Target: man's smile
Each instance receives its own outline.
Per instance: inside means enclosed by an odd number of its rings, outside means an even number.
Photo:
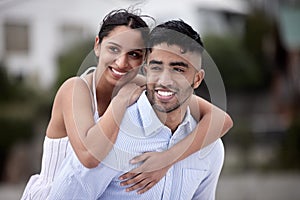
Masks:
[[[161,101],[169,101],[174,97],[176,93],[174,91],[163,89],[155,89],[156,97]]]

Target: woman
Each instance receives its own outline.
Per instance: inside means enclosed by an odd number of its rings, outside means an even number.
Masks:
[[[116,139],[120,122],[127,107],[137,99],[143,90],[144,78],[137,74],[140,66],[143,62],[145,54],[145,44],[149,31],[148,27],[141,17],[126,10],[122,9],[110,12],[104,19],[98,35],[95,40],[94,51],[98,59],[97,68],[89,70],[80,77],[74,77],[65,81],[58,91],[54,101],[51,118],[47,128],[44,144],[41,173],[30,178],[21,199],[46,199],[63,159],[73,150],[82,164],[89,168],[95,167],[103,160],[110,150]],[[123,184],[134,183],[127,191],[139,189],[139,192],[145,192],[164,176],[169,166],[202,148],[205,135],[202,130],[208,130],[210,121],[212,105],[200,98],[195,96],[193,105],[196,109],[201,108],[201,113],[193,116],[200,120],[198,127],[188,140],[183,141],[169,150],[162,153],[148,153],[136,158],[135,162],[146,161],[135,171],[124,174],[123,179],[130,178]],[[209,141],[205,141],[204,145],[208,144],[225,134],[232,125],[230,117],[224,112],[220,111],[225,120],[222,130],[213,136]],[[172,156],[173,160],[167,163],[157,163],[168,154]],[[172,152],[184,152],[180,158]],[[186,144],[193,144],[185,150]],[[139,173],[141,169],[146,171]]]

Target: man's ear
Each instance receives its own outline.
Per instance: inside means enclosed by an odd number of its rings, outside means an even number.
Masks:
[[[147,74],[147,60],[145,60],[145,61],[141,67],[142,74],[145,75]]]
[[[205,71],[203,69],[199,70],[195,75],[194,82],[194,89],[198,88],[199,87],[201,83],[204,78],[205,74]]]
[[[100,37],[96,36],[94,44],[94,52],[97,58],[98,57],[100,56],[100,49],[99,38]]]

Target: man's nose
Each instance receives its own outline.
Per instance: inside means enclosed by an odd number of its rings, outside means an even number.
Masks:
[[[124,55],[121,55],[117,58],[115,62],[120,69],[125,69],[130,67],[129,64],[128,59],[126,54],[122,54]]]
[[[163,70],[160,74],[157,81],[158,81],[159,84],[166,86],[168,85],[172,85],[173,81],[171,73],[167,70]]]

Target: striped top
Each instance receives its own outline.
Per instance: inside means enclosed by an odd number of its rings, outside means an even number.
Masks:
[[[162,151],[170,148],[189,134],[195,127],[197,123],[190,114],[188,109],[184,120],[173,134],[170,129],[162,124],[155,114],[144,92],[136,103],[128,108],[121,123],[119,135],[113,148],[107,157],[96,168],[88,169],[83,166],[74,155],[65,160],[62,170],[55,182],[49,197],[50,200],[62,199],[91,200],[100,199],[98,200],[125,199],[132,200],[137,199],[152,200],[182,200],[197,199],[213,200],[215,197],[215,193],[218,180],[222,167],[224,158],[224,150],[223,145],[220,139],[185,159],[173,165],[166,174],[155,186],[145,193],[140,195],[135,192],[126,192],[124,187],[120,186],[120,181],[118,177],[125,172],[137,166],[130,165],[129,160],[135,156],[148,151]]]

